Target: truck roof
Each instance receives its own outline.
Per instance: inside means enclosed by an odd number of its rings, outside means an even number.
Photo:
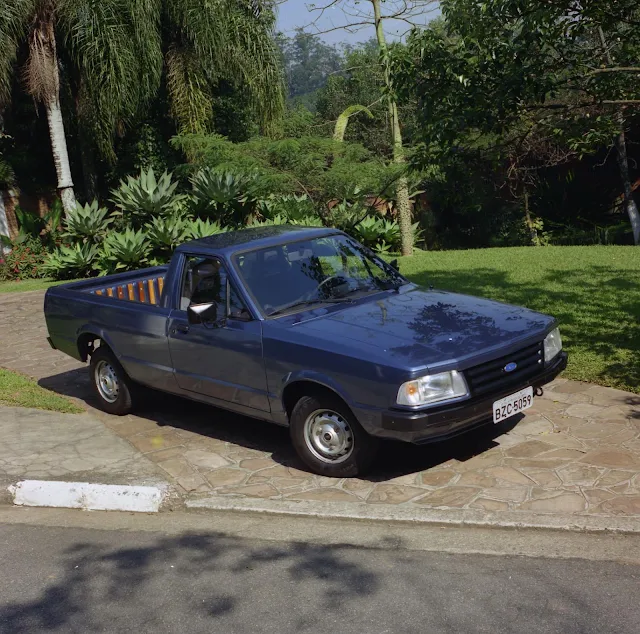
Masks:
[[[221,233],[197,240],[188,242],[179,246],[176,251],[191,251],[195,249],[205,252],[209,251],[220,255],[278,245],[293,241],[316,238],[321,236],[339,233],[336,229],[285,225],[269,225],[249,228]]]

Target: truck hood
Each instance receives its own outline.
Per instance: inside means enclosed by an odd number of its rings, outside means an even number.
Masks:
[[[434,290],[426,291],[414,287],[409,290],[390,294],[366,302],[331,310],[318,317],[316,311],[293,315],[289,326],[316,338],[327,339],[339,351],[341,344],[361,344],[364,350],[373,346],[388,359],[408,368],[417,369],[428,367],[457,365],[464,369],[466,360],[478,361],[479,356],[495,357],[498,350],[501,355],[509,353],[510,349],[537,339],[542,339],[555,322],[553,318],[524,308],[475,297]]]

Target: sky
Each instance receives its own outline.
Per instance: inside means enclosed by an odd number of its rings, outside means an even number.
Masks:
[[[366,0],[342,0],[323,12],[311,10],[313,6],[320,7],[331,4],[331,0],[284,0],[280,3],[278,15],[278,29],[291,36],[296,27],[307,27],[308,32],[318,32],[325,41],[337,44],[343,42],[353,43],[366,40],[375,35],[373,25],[361,25],[347,31],[339,28],[353,22],[365,21],[363,17],[372,15],[371,4]],[[415,5],[409,20],[419,24],[425,24],[438,15],[438,3],[434,1],[430,3],[418,0],[409,0],[405,3],[398,0],[383,0],[383,14],[393,12],[396,7],[404,4]],[[386,34],[391,40],[400,37],[411,27],[407,22],[396,20],[388,20],[385,28]],[[345,11],[352,15],[345,15]]]

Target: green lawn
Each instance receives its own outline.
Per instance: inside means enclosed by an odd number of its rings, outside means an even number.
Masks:
[[[19,374],[0,368],[0,404],[11,406],[27,407],[66,413],[81,413],[83,410],[71,401],[39,386],[32,380]]]
[[[592,247],[561,247],[513,248],[439,252],[418,252],[412,257],[400,259],[401,272],[413,281],[422,285],[486,297],[523,306],[555,316],[560,322],[565,348],[570,354],[569,367],[563,376],[640,393],[640,247],[596,246]]]
[[[65,281],[56,281],[48,279],[31,279],[33,280],[13,281],[0,281],[0,294],[4,293],[19,292],[42,290],[46,289],[51,286],[58,285],[67,282]]]

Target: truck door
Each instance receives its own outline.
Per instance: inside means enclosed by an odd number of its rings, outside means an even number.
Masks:
[[[171,311],[169,319],[169,346],[176,379],[181,389],[204,395],[220,401],[221,406],[229,406],[240,411],[245,407],[265,412],[270,410],[262,351],[262,334],[261,322],[252,318],[227,273],[225,265],[221,259],[187,255],[184,264],[179,306]],[[190,304],[202,304],[214,303],[218,306],[216,320],[194,325],[188,323],[187,310]]]

